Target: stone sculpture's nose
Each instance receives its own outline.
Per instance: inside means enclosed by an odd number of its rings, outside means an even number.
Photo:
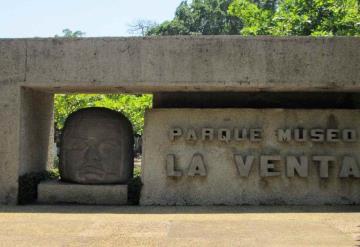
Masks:
[[[99,161],[100,159],[99,153],[97,149],[95,144],[89,144],[88,149],[86,151],[85,155],[85,159],[88,161]]]

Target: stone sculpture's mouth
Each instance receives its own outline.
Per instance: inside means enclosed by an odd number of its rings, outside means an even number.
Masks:
[[[79,178],[82,180],[91,182],[92,181],[99,181],[103,180],[106,174],[104,170],[98,166],[92,165],[84,165],[78,173]]]

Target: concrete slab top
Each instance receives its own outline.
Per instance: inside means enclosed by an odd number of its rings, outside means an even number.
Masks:
[[[70,39],[60,38],[38,39],[0,39],[0,83],[18,83],[22,86],[57,92],[139,92],[194,91],[360,91],[360,38],[350,37],[317,38],[311,37],[260,37],[224,36],[175,36],[171,37],[121,38],[88,38]]]

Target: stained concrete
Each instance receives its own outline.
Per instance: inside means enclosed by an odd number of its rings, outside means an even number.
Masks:
[[[88,204],[99,205],[123,205],[127,203],[128,191],[128,185],[86,185],[80,184],[68,183],[57,181],[47,181],[41,182],[38,186],[38,202],[41,203],[51,204],[62,203]]]
[[[53,155],[50,148],[48,148],[53,141],[53,95],[50,93],[43,92],[21,87],[18,83],[2,82],[0,85],[0,173],[0,202],[15,204],[17,201],[18,181],[18,177],[29,172],[38,172],[44,170],[53,163]]]
[[[27,246],[31,245],[42,246],[184,246],[318,246],[328,246],[359,246],[360,234],[360,211],[359,207],[287,207],[281,206],[269,207],[124,207],[75,206],[40,206],[0,207],[0,241],[3,246]]]
[[[205,36],[179,36],[175,37],[114,38],[44,39],[0,39],[0,199],[0,203],[16,203],[19,176],[24,173],[43,170],[53,160],[46,143],[51,143],[52,109],[52,93],[87,92],[101,93],[148,92],[251,92],[265,91],[270,92],[360,92],[360,39],[355,37],[327,37],[323,38],[305,37],[277,37]]]
[[[30,88],[21,88],[21,145],[20,150],[21,154],[20,167],[20,175],[31,172],[40,172],[47,168],[52,167],[54,160],[53,150],[51,145],[54,143],[53,106],[54,105],[53,98],[53,94],[50,93],[37,91]]]
[[[21,91],[17,84],[10,85],[10,83],[0,83],[0,203],[9,203],[14,204],[17,202],[18,180],[20,165],[20,147],[22,139],[20,132],[20,121],[21,123],[20,108],[21,103],[20,100]]]
[[[146,113],[143,139],[142,176],[143,185],[140,203],[144,205],[202,205],[293,204],[301,205],[306,204],[347,204],[360,203],[360,172],[357,177],[339,178],[344,157],[354,157],[359,172],[360,148],[359,137],[353,142],[338,141],[334,142],[313,142],[309,140],[304,142],[298,142],[293,140],[286,142],[279,142],[276,133],[278,129],[287,129],[303,128],[310,132],[310,129],[353,129],[360,135],[360,110],[312,110],[290,109],[189,109],[174,108],[170,109],[156,109],[150,110]],[[228,141],[218,140],[218,129],[229,129],[234,136],[233,128],[262,129],[262,138],[259,142],[246,139],[237,142],[233,137]],[[286,156],[305,156],[308,161],[308,175],[302,175],[288,176]],[[235,155],[245,157],[250,155],[254,157],[254,161],[248,176],[241,176],[235,162]],[[329,173],[327,178],[320,176],[319,162],[313,160],[313,156],[332,156],[335,160],[330,163]],[[261,156],[279,156],[280,161],[274,161],[274,169],[268,169],[272,175],[263,176],[260,162]],[[200,168],[197,176],[192,176],[191,165],[195,157],[202,156],[206,172],[204,177]],[[202,140],[201,133],[201,128],[212,128],[214,132],[214,140]],[[182,129],[182,135],[171,140],[170,134],[173,127]],[[195,129],[198,140],[186,140],[190,129]],[[168,171],[169,167],[167,163],[168,155],[173,155],[175,164],[169,168],[175,172]],[[180,172],[182,176],[175,175]]]
[[[0,39],[0,81],[19,82],[24,86],[54,91],[87,91],[91,92],[104,91],[160,92],[165,91],[255,91],[348,91],[360,89],[360,39],[355,37],[325,37],[321,38],[305,37],[252,37],[230,36],[180,36],[176,37],[116,38],[43,39]]]

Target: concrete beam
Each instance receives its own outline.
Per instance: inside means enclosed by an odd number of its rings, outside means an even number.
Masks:
[[[7,56],[0,56],[0,81],[21,81],[23,86],[32,87],[55,92],[128,92],[227,91],[360,91],[360,38],[350,37],[317,38],[311,37],[280,37],[202,36],[179,36],[175,37],[117,38],[46,39],[0,39],[0,53],[6,51]]]

